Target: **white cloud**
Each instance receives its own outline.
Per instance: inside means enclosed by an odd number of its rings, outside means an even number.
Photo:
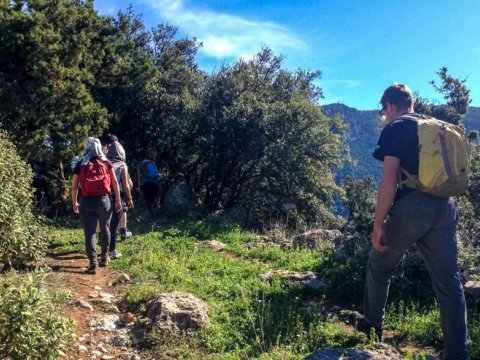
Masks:
[[[326,80],[322,79],[317,83],[322,89],[326,99],[323,99],[322,103],[327,104],[339,102],[340,103],[347,103],[351,100],[348,96],[346,97],[339,94],[351,94],[351,91],[360,87],[362,83],[360,81],[352,79],[330,79]]]
[[[151,8],[155,10],[161,18],[179,27],[182,31],[190,34],[203,43],[202,51],[208,56],[221,59],[230,58],[248,57],[257,52],[263,45],[271,48],[278,53],[282,53],[289,49],[301,50],[306,48],[305,43],[288,29],[272,22],[258,22],[233,15],[225,14],[202,9],[191,9],[186,7],[183,0],[145,0]]]

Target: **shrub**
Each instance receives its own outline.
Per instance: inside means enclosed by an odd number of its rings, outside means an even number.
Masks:
[[[29,274],[19,281],[19,276],[13,272],[9,273],[0,288],[0,359],[55,359],[60,356],[65,356],[64,351],[73,340],[72,321],[62,318],[55,313],[55,297],[45,290],[43,283],[46,272],[41,270]]]
[[[48,240],[41,230],[40,226],[32,213],[32,191],[31,186],[32,176],[32,172],[30,168],[18,155],[14,146],[5,133],[0,131],[0,230],[0,262],[9,265],[17,266],[29,261],[38,259],[44,255]]]

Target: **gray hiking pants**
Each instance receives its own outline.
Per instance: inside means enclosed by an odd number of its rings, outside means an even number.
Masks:
[[[396,202],[392,208],[384,224],[386,243],[389,249],[384,252],[378,252],[372,248],[367,265],[367,272],[364,297],[364,313],[366,322],[377,327],[381,327],[385,316],[385,310],[391,275],[395,267],[399,264],[407,249],[415,242],[429,272],[435,293],[439,304],[446,359],[468,359],[466,341],[467,335],[466,308],[463,289],[460,281],[457,260],[456,228],[458,221],[458,213],[453,199],[440,198],[418,191],[414,191]]]
[[[110,237],[110,221],[112,214],[112,205],[109,196],[101,196],[97,197],[82,197],[79,205],[80,215],[84,229],[86,252],[88,257],[91,262],[97,262],[96,243],[96,234],[97,222],[98,220],[100,231],[100,236],[101,252],[102,256],[106,255],[108,252]]]

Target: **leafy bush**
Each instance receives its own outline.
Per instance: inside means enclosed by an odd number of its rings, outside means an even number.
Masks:
[[[27,275],[20,282],[18,275],[13,272],[9,274],[0,288],[0,359],[55,359],[59,356],[64,356],[64,352],[73,339],[72,332],[72,321],[63,319],[55,313],[55,297],[47,292],[43,286],[43,281],[46,275],[46,271],[37,271]]]
[[[32,172],[30,168],[18,155],[14,146],[10,141],[4,132],[0,132],[0,209],[0,262],[14,266],[22,264],[28,261],[39,259],[44,254],[48,240],[42,231],[32,212],[32,192],[31,188]]]

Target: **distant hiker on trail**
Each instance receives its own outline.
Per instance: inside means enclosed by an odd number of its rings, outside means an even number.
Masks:
[[[47,180],[44,174],[42,167],[38,164],[34,164],[33,168],[34,174],[32,181],[32,187],[34,190],[35,206],[42,210],[42,211],[46,211],[48,206],[49,208],[51,204],[51,198],[48,187]]]
[[[155,219],[157,212],[157,204],[158,198],[160,191],[160,176],[157,168],[154,162],[148,159],[144,159],[136,164],[137,172],[137,178],[139,189],[139,193],[144,197],[148,212],[151,220]]]
[[[368,334],[373,328],[381,341],[383,324],[391,274],[411,245],[416,244],[429,272],[437,299],[439,304],[444,341],[444,359],[468,359],[467,346],[467,329],[465,300],[457,265],[457,253],[456,230],[458,219],[458,212],[453,198],[436,196],[412,187],[397,187],[400,167],[415,176],[419,174],[419,137],[417,133],[420,115],[413,113],[414,97],[407,85],[396,83],[386,89],[381,99],[382,109],[380,113],[387,125],[382,131],[373,156],[383,162],[383,174],[379,185],[372,238],[373,247],[370,252],[367,267],[364,301],[364,317],[357,325],[358,329]]]
[[[89,265],[86,272],[90,274],[95,274],[98,266],[106,266],[109,262],[109,251],[110,231],[109,229],[112,212],[119,213],[122,209],[120,198],[120,192],[112,163],[108,161],[102,150],[100,140],[93,137],[87,137],[84,147],[83,156],[77,163],[74,169],[72,179],[72,203],[74,213],[79,213],[84,228],[86,251],[89,261]],[[97,221],[100,228],[101,254],[100,265],[97,259],[96,244],[96,233]],[[113,189],[116,200],[113,207],[109,195]],[[79,204],[77,200],[79,184],[82,190],[82,197]]]
[[[110,235],[109,252],[110,258],[116,259],[121,257],[121,253],[116,250],[116,245],[122,218],[127,216],[125,206],[126,206],[132,210],[134,206],[131,191],[130,183],[131,181],[128,172],[128,168],[125,162],[126,157],[124,148],[120,143],[115,135],[108,134],[101,138],[102,150],[106,155],[108,160],[112,162],[116,177],[119,184],[121,202],[123,211],[117,213],[113,213],[110,223]],[[112,191],[111,196],[111,200],[116,201],[115,195]],[[126,225],[123,230],[125,235],[127,233]]]

